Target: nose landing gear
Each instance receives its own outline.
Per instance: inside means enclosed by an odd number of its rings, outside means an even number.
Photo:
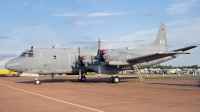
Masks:
[[[39,77],[35,77],[34,85],[35,84],[36,85],[40,85],[41,83],[39,79],[37,78]]]

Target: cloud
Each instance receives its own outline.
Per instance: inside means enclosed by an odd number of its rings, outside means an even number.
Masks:
[[[15,54],[0,54],[0,68],[2,68],[2,69],[6,67],[4,67],[5,63],[14,58],[18,56]]]
[[[156,11],[145,14],[146,17],[153,16],[157,13],[155,12]]]
[[[103,21],[76,21],[72,24],[79,25],[84,25],[82,26],[89,25],[95,25],[100,24],[105,22]]]
[[[34,6],[33,7],[33,8],[38,9],[44,9],[45,7],[43,2],[38,4]]]
[[[61,25],[66,24],[72,24],[79,20],[80,16],[76,16],[78,17],[74,17],[67,21],[63,23],[61,23]]]
[[[83,47],[81,47],[82,49],[96,49],[97,48],[97,41],[72,41],[72,42],[70,42],[72,44],[76,46],[77,45],[78,46],[84,45]],[[75,44],[76,44],[76,45]]]
[[[23,9],[30,5],[30,3],[28,2],[24,2],[17,4],[11,2],[10,6],[8,6],[12,8]]]
[[[124,49],[129,46],[126,46],[129,44],[130,45],[136,42],[141,42],[145,40],[140,40],[126,41],[113,41],[101,40],[101,47],[106,49],[115,48],[121,48],[119,49],[124,48]],[[98,41],[97,40],[95,41],[75,41],[69,42],[74,45],[75,44],[77,44],[77,46],[84,45],[86,45],[81,48],[88,49],[96,49],[98,45]],[[125,44],[121,45],[123,44],[121,43],[127,43]]]
[[[190,10],[189,9],[189,8],[194,5],[195,5],[196,0],[188,0],[190,1],[186,1],[179,3],[170,5],[169,7],[165,9],[166,12],[172,15],[181,14],[185,13]]]
[[[196,42],[185,45],[186,46],[200,46],[200,41],[198,42]]]
[[[86,36],[88,37],[82,37],[82,39],[87,40],[92,40],[96,38],[92,37]]]
[[[67,13],[55,14],[53,16],[63,17],[61,16],[67,16],[71,17],[72,16],[80,16],[82,15],[77,13],[71,12],[65,12]]]
[[[63,17],[62,16],[74,17],[72,16],[82,16],[93,17],[108,16],[116,16],[125,15],[129,13],[127,12],[101,12],[97,13],[85,14],[76,13],[70,12],[65,12],[67,13],[55,14],[53,16]]]
[[[15,42],[19,40],[11,37],[4,36],[0,36],[0,39],[6,39],[8,43],[9,42]]]
[[[34,22],[36,23],[32,23],[31,26],[37,26],[42,24],[39,22]]]
[[[104,16],[116,16],[129,14],[126,12],[112,12],[114,13],[106,12],[101,12],[99,13],[94,13],[86,15],[87,16],[91,17]]]
[[[89,2],[95,5],[101,5],[102,3],[102,1],[100,0],[88,0]]]
[[[10,37],[4,36],[0,36],[0,39],[13,39]]]
[[[3,30],[8,29],[6,27],[2,27],[1,29],[0,27],[0,31]]]
[[[150,29],[148,30],[144,30],[136,32],[133,33],[123,37],[120,37],[119,40],[128,40],[136,38],[142,38],[147,37],[148,34],[148,37],[157,32],[158,29]],[[154,38],[156,36],[155,34]]]
[[[84,2],[81,0],[75,0],[76,2],[80,3]]]
[[[69,43],[76,44],[87,44],[85,45],[97,43],[97,41],[73,41]]]
[[[95,25],[103,24],[107,22],[108,21],[102,20],[98,20],[90,21],[84,20],[86,21],[81,21],[76,18],[74,18],[66,22],[62,23],[63,24],[72,24],[82,26]]]
[[[185,20],[179,19],[177,19],[168,23],[166,23],[167,30],[167,34],[165,35],[167,35],[168,45],[172,45],[174,50],[174,48],[179,48],[181,46],[198,45],[199,45],[200,41],[199,42],[200,33],[199,35],[200,27],[199,29],[200,23],[200,18],[190,18],[186,20],[184,19]]]
[[[33,45],[35,46],[38,45],[43,47],[51,45],[57,41],[58,41],[58,38],[56,34],[52,29],[48,27],[43,24],[38,25],[40,26],[35,27],[28,25],[30,26],[26,26],[15,29],[15,35],[20,38],[20,41],[21,39],[23,43],[23,47],[29,47]]]
[[[1,60],[12,57],[16,57],[18,55],[14,54],[0,54],[0,60]]]
[[[0,67],[1,69],[6,68],[4,66],[6,62],[7,62],[12,58],[8,59],[0,60]]]
[[[0,49],[5,48],[2,46],[0,46]]]

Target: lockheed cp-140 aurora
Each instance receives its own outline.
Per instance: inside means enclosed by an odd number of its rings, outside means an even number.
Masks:
[[[163,23],[161,23],[159,29],[156,40],[149,45],[134,49],[101,49],[101,44],[99,38],[98,45],[98,49],[80,49],[56,48],[32,48],[25,51],[18,57],[9,61],[5,64],[5,68],[13,71],[25,73],[36,74],[35,84],[40,84],[39,75],[42,74],[51,74],[52,78],[54,77],[54,74],[75,74],[75,75],[79,74],[78,80],[83,82],[87,80],[86,79],[87,72],[95,72],[99,75],[104,74],[112,75],[110,79],[111,83],[117,83],[120,81],[118,76],[116,75],[119,71],[124,70],[132,70],[139,71],[138,69],[144,68],[164,62],[175,58],[181,54],[191,54],[188,52],[184,52],[190,49],[197,47],[198,46],[190,46],[178,49],[167,51],[166,31]],[[140,82],[144,80],[139,72],[139,76]]]

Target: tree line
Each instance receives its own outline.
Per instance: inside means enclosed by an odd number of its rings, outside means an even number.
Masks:
[[[155,66],[151,66],[150,68],[154,68],[167,69],[174,69],[178,68],[183,70],[184,69],[196,69],[200,68],[200,66],[196,65],[188,66],[179,66],[165,65],[153,65]]]

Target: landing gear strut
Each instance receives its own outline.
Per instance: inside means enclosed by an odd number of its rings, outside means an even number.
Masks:
[[[83,74],[82,75],[81,70],[79,70],[79,74],[78,81],[81,82],[86,82],[86,79],[85,74]]]
[[[37,78],[39,77],[35,77],[34,85],[35,84],[36,85],[40,85],[41,83],[39,79]]]
[[[144,81],[144,80],[139,70],[138,69],[137,65],[133,65],[135,71],[138,72],[139,78],[140,81]]]
[[[110,77],[110,82],[113,83],[118,83],[120,80],[118,76],[115,75]]]
[[[53,82],[54,80],[54,75],[56,74],[52,73],[51,75],[52,79]]]

